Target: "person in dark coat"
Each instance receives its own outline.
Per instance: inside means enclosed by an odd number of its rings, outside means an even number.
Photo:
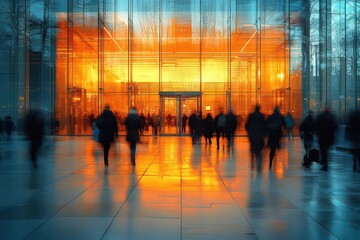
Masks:
[[[5,119],[4,124],[4,130],[6,134],[6,137],[8,141],[11,140],[11,136],[15,128],[14,122],[13,121],[11,117],[9,116],[8,115]]]
[[[130,146],[130,153],[131,163],[134,167],[135,166],[135,162],[136,144],[140,141],[140,137],[141,121],[140,117],[137,113],[135,108],[131,108],[124,122],[124,124],[126,127],[126,141],[129,142]]]
[[[2,140],[3,136],[3,121],[1,117],[0,118],[0,140]]]
[[[189,128],[190,128],[190,132],[192,140],[192,143],[195,144],[197,139],[196,132],[196,130],[199,124],[198,125],[199,120],[197,115],[195,111],[190,115],[190,116],[188,120]]]
[[[106,105],[104,110],[97,120],[96,122],[96,126],[97,126],[100,132],[99,138],[99,142],[102,144],[104,153],[104,162],[105,166],[108,166],[108,157],[111,144],[115,141],[115,136],[118,137],[118,129],[117,122],[116,118],[111,110],[109,105]]]
[[[309,158],[310,151],[312,146],[314,137],[315,129],[315,120],[313,116],[313,112],[311,111],[309,111],[307,116],[304,118],[300,124],[299,128],[300,138],[302,139],[306,155],[306,158]],[[304,161],[302,164],[303,166],[308,167],[310,166],[311,162],[309,161]]]
[[[269,159],[269,169],[271,169],[274,156],[275,156],[276,150],[280,148],[281,139],[282,137],[282,131],[284,126],[285,128],[285,121],[283,116],[279,111],[278,107],[275,107],[273,113],[267,118],[266,122],[268,133],[268,145],[266,145],[270,148]]]
[[[44,127],[45,121],[40,110],[31,109],[27,114],[25,120],[25,131],[27,138],[29,141],[29,150],[30,156],[33,166],[33,167],[37,167],[37,157],[38,151],[42,145],[43,141],[44,131]]]
[[[360,169],[360,111],[358,110],[354,110],[350,115],[347,123],[346,132],[346,138],[350,141],[351,147],[351,152],[353,156],[353,170],[355,171],[359,171]]]
[[[238,124],[237,119],[235,115],[232,111],[231,108],[226,115],[226,129],[227,147],[229,152],[231,148],[233,151],[234,149],[234,138],[236,129]]]
[[[285,122],[286,129],[286,133],[288,137],[288,140],[294,139],[294,135],[293,130],[295,123],[295,121],[293,117],[289,111],[284,118]]]
[[[203,134],[205,138],[205,143],[206,145],[210,145],[212,144],[212,140],[214,129],[214,122],[213,118],[209,112],[206,117],[203,121]]]
[[[185,134],[186,132],[186,128],[188,117],[185,113],[184,113],[181,120],[182,124],[182,133]]]
[[[266,133],[266,124],[264,116],[265,115],[260,112],[260,105],[256,105],[255,107],[255,111],[252,113],[250,113],[245,124],[245,128],[248,134],[249,139],[250,143],[251,159],[251,163],[252,169],[254,166],[254,161],[256,158],[256,162],[258,171],[261,171],[262,165],[261,152],[265,145],[264,140]]]
[[[318,141],[320,149],[321,158],[321,162],[324,166],[320,170],[327,171],[328,169],[328,152],[329,148],[333,145],[335,136],[335,132],[337,128],[335,117],[330,111],[328,108],[324,108],[326,109],[320,113],[317,117],[315,123],[315,128],[318,139]]]
[[[214,123],[216,135],[216,138],[217,150],[219,150],[220,141],[220,137],[222,137],[223,141],[226,135],[226,117],[223,111],[221,109],[220,112],[215,116]]]

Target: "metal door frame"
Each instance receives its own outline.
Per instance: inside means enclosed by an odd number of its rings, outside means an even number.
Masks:
[[[164,118],[166,118],[165,111],[164,113],[165,107],[165,99],[174,99],[176,102],[176,131],[175,135],[178,136],[189,135],[187,134],[183,134],[182,131],[182,121],[181,121],[183,109],[183,104],[182,104],[184,99],[189,99],[193,98],[196,99],[197,103],[196,102],[197,111],[201,111],[202,103],[202,96],[201,92],[161,92],[159,93],[160,97],[160,110],[163,117],[162,118],[162,123],[166,122],[165,121]],[[173,135],[175,134],[168,133],[164,133],[164,129],[160,130],[160,135]],[[160,126],[163,128],[166,126]]]

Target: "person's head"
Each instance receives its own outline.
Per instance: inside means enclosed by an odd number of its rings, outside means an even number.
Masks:
[[[274,113],[278,113],[279,112],[279,108],[280,107],[276,106],[274,108]]]
[[[137,114],[136,108],[134,107],[133,107],[129,110],[129,114]]]
[[[105,104],[104,110],[110,110],[110,105],[109,104]]]
[[[255,111],[258,112],[259,112],[261,108],[259,104],[256,104],[255,107]]]

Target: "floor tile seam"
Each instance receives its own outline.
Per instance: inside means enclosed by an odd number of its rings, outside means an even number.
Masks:
[[[183,167],[184,169],[183,159],[185,158],[181,158],[180,167],[180,240],[184,239],[183,238],[183,209],[184,205],[183,200],[183,190],[184,192],[183,185],[183,176],[184,172]],[[181,148],[182,150],[182,145]]]
[[[103,176],[102,176],[95,182],[89,186],[84,190],[81,192],[71,200],[69,201],[56,211],[53,215],[46,218],[41,224],[36,227],[28,234],[24,237],[24,239],[28,239],[29,238],[39,229],[43,226],[50,220],[53,218],[61,211],[67,206],[73,202],[80,196],[84,193],[90,188],[97,184],[99,182],[105,177]],[[70,173],[69,175],[71,175]]]
[[[48,217],[39,225],[35,228],[26,236],[23,238],[26,239],[28,238],[44,225],[51,219],[53,218],[61,211],[67,206],[73,202],[84,193],[92,187],[99,183],[105,176],[105,174],[92,184],[87,187],[71,200],[69,201],[56,211],[52,216]],[[62,180],[63,179],[72,175],[72,173],[70,173],[60,178],[56,181],[54,183]],[[120,165],[120,163],[114,168],[114,169]],[[137,185],[136,183],[135,187]]]
[[[305,213],[305,217],[306,216],[310,219],[312,220],[324,229],[327,233],[333,237],[335,238],[333,239],[339,239],[331,232],[330,231],[325,225],[318,221],[306,212],[305,210],[301,209],[299,210],[304,213]]]
[[[286,199],[296,207],[296,209],[303,213],[305,216],[312,220],[320,226],[335,239],[339,239],[337,237],[332,234],[334,233],[331,233],[329,229],[320,222],[318,221],[308,213],[305,209],[301,208],[294,204],[293,203],[284,193],[280,191],[279,193]]]
[[[137,180],[136,184],[134,184],[134,185],[130,191],[128,191],[128,193],[125,199],[121,205],[106,228],[103,233],[101,237],[100,236],[100,240],[104,238],[104,237],[108,231],[110,227],[115,220],[121,210],[125,204],[128,200],[134,190],[138,185],[141,180],[144,176],[147,171],[148,171],[150,167],[158,156],[159,156],[159,151],[158,149],[157,154],[154,155],[152,160],[142,174]],[[135,167],[134,165],[133,167]]]
[[[235,198],[231,192],[228,188],[224,181],[222,176],[219,173],[216,167],[215,170],[217,173],[222,183],[230,196],[236,205],[240,210],[240,211],[244,217],[249,226],[256,237],[258,238],[257,234],[254,228],[250,222],[250,221],[246,215],[245,215],[244,211],[238,203]]]

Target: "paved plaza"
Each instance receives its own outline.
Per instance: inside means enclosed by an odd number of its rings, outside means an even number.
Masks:
[[[110,151],[109,168],[104,167],[101,148],[89,137],[52,137],[47,139],[38,162],[38,168],[33,169],[27,155],[27,142],[16,136],[11,142],[4,141],[0,142],[0,239],[95,239],[182,240],[271,239],[357,239],[360,234],[360,173],[353,172],[351,156],[346,152],[333,149],[330,154],[329,172],[320,171],[320,165],[314,164],[309,170],[301,166],[303,151],[299,138],[291,141],[284,139],[283,147],[277,154],[272,170],[268,170],[268,151],[264,151],[263,171],[259,172],[251,169],[248,141],[246,137],[236,137],[235,142],[235,150],[230,152],[225,149],[216,150],[216,145],[208,146],[204,144],[192,145],[190,137],[160,137],[146,136],[138,146],[136,167],[131,167],[128,147],[122,135]]]

